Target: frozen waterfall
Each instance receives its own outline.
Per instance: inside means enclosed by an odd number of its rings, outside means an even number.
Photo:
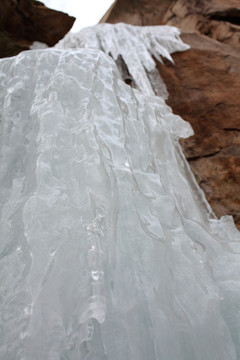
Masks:
[[[179,38],[178,30],[169,27],[143,28],[120,25],[101,25],[67,37],[56,49],[34,50],[0,61],[0,309],[0,360],[237,360],[240,356],[240,237],[231,217],[215,218],[193,176],[178,144],[178,138],[192,135],[191,126],[172,112],[163,99],[166,93],[162,86],[163,97],[154,96],[155,86],[151,87],[151,73],[155,71],[152,55],[170,56],[170,52],[187,49]],[[121,55],[137,89],[131,87],[124,83],[113,59],[118,60]]]

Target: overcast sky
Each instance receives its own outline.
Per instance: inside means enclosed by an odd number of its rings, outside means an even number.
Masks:
[[[102,17],[109,8],[114,1],[115,0],[43,0],[44,4],[48,7],[65,12],[77,18],[71,31],[75,32],[85,27],[90,26],[97,24]]]

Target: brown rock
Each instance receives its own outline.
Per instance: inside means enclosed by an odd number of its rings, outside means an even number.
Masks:
[[[233,215],[236,224],[240,230],[240,87],[240,2],[236,0],[168,0],[164,1],[156,0],[136,0],[129,3],[124,0],[118,0],[102,20],[113,23],[121,21],[133,24],[142,25],[168,24],[180,27],[186,33],[182,34],[183,41],[190,45],[191,49],[185,52],[173,54],[174,65],[166,60],[164,65],[157,63],[159,71],[167,87],[169,94],[168,104],[172,107],[173,111],[191,123],[195,133],[191,138],[180,141],[184,152],[199,183],[217,216],[228,214]]]
[[[129,23],[135,25],[156,25],[163,24],[163,18],[170,6],[174,1],[172,0],[131,0],[133,1],[125,0],[117,0],[103,17],[100,22],[116,23],[120,22]]]
[[[164,17],[163,22],[178,27],[187,32],[197,32],[224,43],[236,46],[240,46],[240,39],[239,35],[240,27],[240,2],[237,0],[227,0],[229,1],[221,0],[177,0],[169,8]]]
[[[76,18],[71,17],[64,13],[47,8],[42,2],[31,0],[1,0],[0,7],[0,57],[12,56],[18,54],[20,51],[28,49],[31,44],[35,41],[43,42],[50,46],[52,46],[58,42],[71,28]]]
[[[182,37],[192,48],[186,52],[172,54],[175,65],[165,60],[165,65],[158,63],[158,68],[161,75],[168,88],[169,94],[168,104],[172,107],[173,111],[191,123],[194,130],[195,135],[189,138],[181,141],[184,152],[198,181],[217,216],[225,214],[231,214],[240,228],[240,101],[239,97],[240,91],[240,51],[231,51],[231,47],[217,44],[216,42],[198,34],[183,34]]]

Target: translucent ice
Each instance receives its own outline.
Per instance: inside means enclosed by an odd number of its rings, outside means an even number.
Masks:
[[[99,50],[56,50],[49,49],[24,52],[14,58],[0,60],[0,202],[0,359],[9,360],[231,360],[239,358],[240,320],[240,237],[230,218],[215,219],[192,175],[178,144],[178,137],[186,137],[193,134],[189,124],[173,114],[162,98],[143,94],[123,83],[112,59]]]
[[[70,33],[66,35],[55,47],[63,49],[70,48],[87,48],[103,50],[107,54],[111,55],[116,62],[122,67],[121,57],[129,73],[137,88],[147,95],[154,95],[154,91],[159,95],[167,97],[167,91],[165,86],[161,79],[157,70],[152,56],[161,61],[161,55],[171,61],[172,59],[170,54],[177,51],[183,51],[189,49],[188,45],[184,44],[180,38],[180,32],[177,28],[170,26],[147,26],[141,27],[120,23],[115,25],[107,24],[101,24],[91,27],[86,28],[74,34]]]

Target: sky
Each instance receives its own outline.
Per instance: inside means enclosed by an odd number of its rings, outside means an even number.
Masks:
[[[76,32],[85,27],[90,26],[97,24],[102,17],[106,12],[115,0],[55,0],[42,0],[47,7],[65,12],[77,18],[72,29],[71,28],[71,32]]]

